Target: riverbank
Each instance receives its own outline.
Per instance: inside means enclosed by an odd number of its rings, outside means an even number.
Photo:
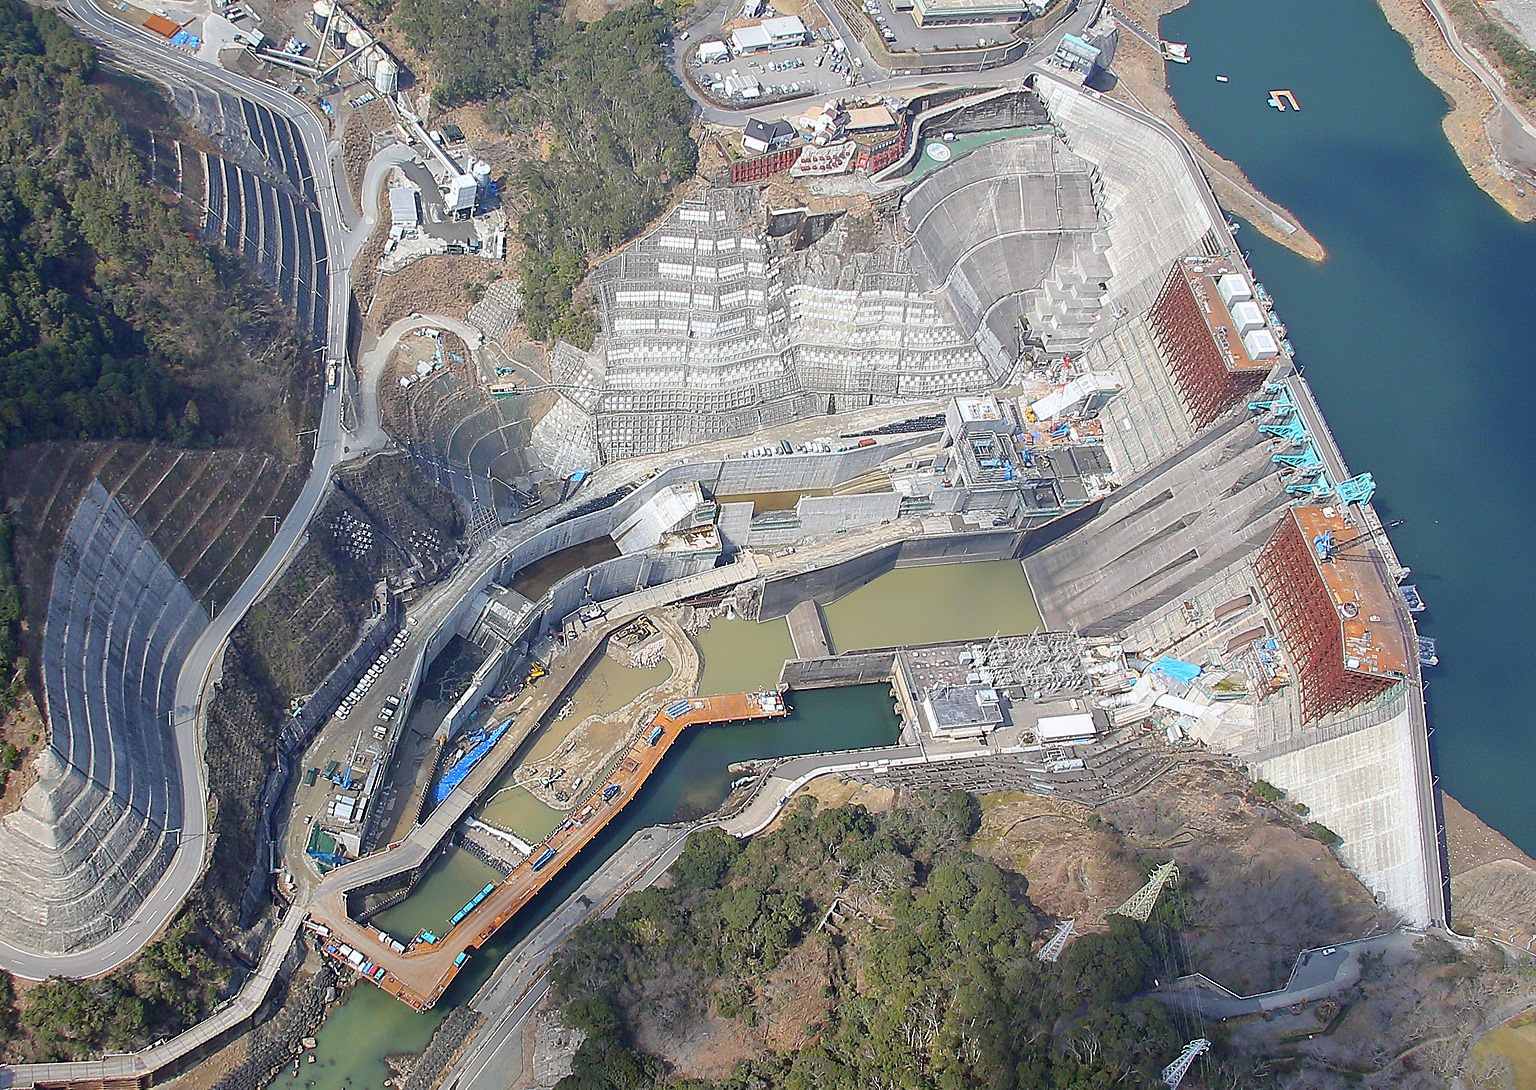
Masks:
[[[1449,794],[1443,796],[1452,899],[1452,924],[1459,933],[1474,932],[1529,951],[1536,942],[1536,924],[1532,921],[1530,907],[1536,903],[1536,862],[1506,837],[1491,828]]]
[[[1504,127],[1504,109],[1485,86],[1451,48],[1422,0],[1376,0],[1393,29],[1409,43],[1418,69],[1446,95],[1451,108],[1442,122],[1442,128],[1473,181],[1514,217],[1523,221],[1536,220],[1536,191],[1509,178],[1503,162],[1512,157],[1501,148],[1502,135],[1492,130]]]
[[[1222,207],[1242,218],[1263,234],[1305,258],[1318,263],[1326,259],[1326,250],[1291,211],[1264,195],[1237,164],[1221,156],[1207,146],[1181,116],[1167,88],[1166,63],[1159,53],[1133,34],[1121,32],[1112,68],[1119,81],[1109,95],[1154,115],[1176,130],[1189,146]],[[1122,0],[1116,7],[1154,33],[1161,17],[1186,5],[1189,0]]]

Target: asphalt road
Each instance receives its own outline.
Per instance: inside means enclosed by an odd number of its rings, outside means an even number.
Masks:
[[[477,328],[463,321],[442,315],[418,314],[397,321],[375,338],[365,338],[359,357],[359,388],[356,400],[358,422],[352,439],[359,448],[374,449],[387,445],[391,438],[383,431],[380,421],[379,396],[380,383],[391,354],[402,338],[416,330],[425,327],[442,329],[459,337],[475,358],[477,373],[483,373],[477,355],[485,335]],[[369,176],[374,173],[370,165]]]
[[[179,674],[175,697],[174,730],[179,762],[183,821],[173,859],[153,891],[127,923],[100,944],[63,956],[42,956],[0,943],[0,966],[28,980],[51,976],[88,977],[105,973],[132,958],[175,915],[202,873],[207,847],[207,785],[201,742],[205,692],[230,633],[303,542],[308,524],[329,493],[331,473],[346,453],[340,414],[340,389],[327,392],[316,437],[313,466],[304,487],[271,543],[244,582],[199,636]],[[168,48],[161,40],[105,14],[92,0],[74,0],[60,9],[82,34],[128,70],[168,85],[197,84],[245,97],[293,121],[313,165],[330,266],[327,357],[342,358],[345,353],[349,310],[351,257],[361,245],[366,218],[351,232],[333,170],[321,169],[332,160],[324,129],[306,106],[280,90]]]
[[[1053,54],[1064,33],[1080,34],[1097,16],[1100,5],[1092,0],[1086,0],[1079,9],[1033,46],[1023,56],[1006,65],[977,72],[960,72],[924,75],[891,75],[877,65],[830,2],[822,7],[848,47],[849,54],[863,60],[862,81],[842,93],[846,95],[909,95],[918,90],[944,87],[1001,86],[1037,71],[1038,62]],[[721,107],[693,96],[685,74],[687,43],[677,43],[685,48],[675,48],[670,62],[675,76],[696,100],[702,119],[713,124],[741,126],[752,116],[787,116],[818,96],[810,94],[768,106],[748,106],[737,109]],[[724,5],[690,28],[690,38],[702,40],[715,36],[723,22],[740,7],[728,0]]]
[[[1399,930],[1373,937],[1300,952],[1285,986],[1274,991],[1248,996],[1238,996],[1208,978],[1197,976],[1180,978],[1173,986],[1150,993],[1152,997],[1172,1006],[1178,1006],[1207,1018],[1221,1021],[1286,1008],[1299,1003],[1315,1001],[1337,993],[1358,983],[1363,973],[1362,957],[1373,953],[1396,962],[1412,958],[1416,934],[1407,930]]]

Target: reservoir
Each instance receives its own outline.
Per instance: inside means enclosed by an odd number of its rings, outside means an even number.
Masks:
[[[1471,181],[1441,131],[1445,98],[1416,68],[1409,49],[1371,0],[1198,0],[1163,21],[1163,36],[1190,43],[1192,64],[1169,66],[1170,87],[1185,118],[1217,152],[1239,163],[1259,188],[1293,211],[1329,252],[1325,264],[1311,264],[1245,228],[1237,238],[1289,327],[1296,353],[1354,472],[1373,472],[1383,519],[1406,519],[1392,539],[1429,605],[1421,627],[1438,641],[1442,665],[1425,673],[1435,756],[1444,788],[1528,852],[1536,852],[1536,811],[1526,802],[1536,765],[1536,724],[1526,689],[1536,624],[1536,579],[1528,556],[1536,533],[1536,430],[1523,415],[1536,401],[1529,326],[1536,275],[1536,227],[1513,220]],[[1264,103],[1270,89],[1292,89],[1302,110],[1279,113]]]
[[[578,888],[608,856],[638,830],[655,824],[697,816],[718,806],[728,792],[733,761],[893,744],[899,728],[887,685],[791,693],[792,714],[786,719],[695,730],[682,739],[633,803],[517,918],[486,947],[473,953],[465,969],[436,1009],[419,1015],[378,989],[360,983],[317,1034],[316,1064],[303,1064],[295,1078],[288,1067],[271,1085],[278,1090],[375,1090],[390,1076],[386,1056],[419,1053],[447,1013],[470,998],[500,960],[543,916]],[[446,854],[407,900],[386,914],[402,932],[426,925],[429,914],[441,912],[444,920],[488,880],[489,868],[457,849]]]

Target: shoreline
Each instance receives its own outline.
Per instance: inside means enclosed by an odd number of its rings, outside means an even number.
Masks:
[[[1190,149],[1223,209],[1247,221],[1255,230],[1312,262],[1326,261],[1327,250],[1288,209],[1266,196],[1246,175],[1240,166],[1214,152],[1184,120],[1167,88],[1167,63],[1160,54],[1135,35],[1122,31],[1111,68],[1120,81],[1108,95],[1156,117],[1176,130]],[[1121,3],[1118,8],[1148,28],[1156,28],[1161,17],[1186,5],[1190,0],[1141,0]]]
[[[1536,188],[1521,185],[1507,175],[1497,140],[1489,125],[1502,123],[1503,107],[1467,64],[1454,54],[1423,0],[1376,0],[1392,29],[1409,43],[1416,66],[1448,99],[1449,109],[1440,126],[1471,179],[1512,217],[1523,222],[1536,221]]]
[[[1456,932],[1492,939],[1507,947],[1531,952],[1536,944],[1536,924],[1531,921],[1529,906],[1536,894],[1536,860],[1443,790],[1446,850],[1451,888],[1451,925]]]
[[[1504,109],[1471,68],[1454,53],[1423,0],[1375,0],[1391,28],[1409,44],[1416,68],[1447,98],[1448,111],[1440,126],[1471,180],[1511,216],[1522,222],[1536,221],[1536,184],[1519,184],[1500,154],[1500,139],[1491,128],[1503,124]],[[1237,165],[1211,151],[1181,117],[1166,88],[1166,62],[1136,36],[1123,32],[1114,66],[1123,86],[1110,94],[1122,97],[1176,128],[1191,145],[1219,200],[1267,236],[1312,260],[1324,260],[1326,252],[1286,209],[1266,198]],[[1156,28],[1161,17],[1187,5],[1191,0],[1121,0],[1118,7],[1147,27]],[[1291,234],[1270,220],[1278,213],[1299,229]]]

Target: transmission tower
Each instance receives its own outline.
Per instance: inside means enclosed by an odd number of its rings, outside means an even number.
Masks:
[[[1070,939],[1076,934],[1074,920],[1068,919],[1062,923],[1054,936],[1042,947],[1036,956],[1043,962],[1056,962]]]
[[[1192,1041],[1186,1045],[1179,1057],[1162,1070],[1161,1077],[1165,1084],[1172,1090],[1177,1090],[1188,1071],[1198,1057],[1210,1049],[1210,1041],[1203,1037]]]
[[[1179,873],[1175,862],[1171,860],[1154,871],[1145,884],[1113,913],[1124,916],[1146,923],[1162,890],[1168,885],[1177,881]]]

